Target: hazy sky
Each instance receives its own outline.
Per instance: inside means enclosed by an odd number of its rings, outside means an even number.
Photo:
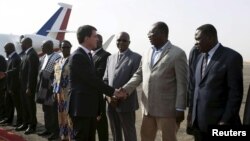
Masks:
[[[131,43],[130,48],[138,53],[142,54],[144,50],[151,46],[147,36],[147,34],[152,24],[158,21],[163,21],[167,23],[170,29],[169,36],[169,40],[174,44],[184,49],[187,55],[194,44],[194,35],[196,28],[203,24],[209,23],[214,25],[217,29],[219,41],[225,46],[232,48],[242,54],[244,61],[250,61],[250,49],[249,45],[250,37],[250,0],[60,0],[0,0],[0,32],[3,33],[22,34],[35,33],[59,7],[58,2],[64,2],[73,5],[71,16],[68,25],[68,30],[75,30],[81,25],[90,24],[96,27],[99,33],[103,35],[104,41],[113,34],[117,34],[121,31],[125,31],[129,33],[131,37]],[[70,40],[76,48],[78,46],[75,33],[66,33],[66,39]],[[114,39],[108,49],[112,53],[117,52],[117,50]]]

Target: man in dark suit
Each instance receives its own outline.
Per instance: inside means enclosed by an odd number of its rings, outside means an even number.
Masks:
[[[21,107],[20,100],[20,90],[19,75],[19,71],[21,60],[18,54],[16,53],[14,44],[12,43],[8,43],[3,47],[5,48],[6,56],[8,57],[7,66],[7,71],[5,72],[3,72],[4,77],[6,77],[7,81],[6,89],[5,104],[6,114],[6,118],[0,122],[1,123],[13,124],[12,123],[14,115],[14,109],[16,109],[17,115],[17,117],[16,126],[21,125],[22,121]]]
[[[101,35],[99,34],[97,34],[98,41],[97,42],[97,46],[94,50],[93,48],[92,56],[93,54],[93,60],[97,77],[101,80],[102,80],[105,71],[108,55],[109,57],[110,53],[104,50],[102,47],[103,40]],[[97,120],[97,127],[98,137],[99,141],[108,141],[108,123],[106,113],[106,102],[104,97],[101,92],[101,94],[99,96],[99,110]]]
[[[72,120],[73,124],[74,137],[73,138],[77,141],[95,141],[96,121],[96,117],[98,116],[99,102],[99,98],[102,93],[106,94],[106,95],[110,96],[114,95],[119,98],[124,98],[127,96],[122,93],[118,93],[118,90],[115,91],[115,89],[107,85],[101,80],[96,75],[92,57],[90,51],[95,48],[98,40],[95,27],[89,25],[85,25],[78,28],[77,33],[77,37],[80,47],[70,56],[69,60],[70,78],[69,82],[70,86],[69,97],[69,104],[67,110]]]
[[[3,120],[5,118],[5,114],[4,101],[5,94],[6,84],[6,80],[3,73],[0,76],[0,120]],[[3,57],[0,53],[0,72],[5,72],[7,68],[7,63],[4,57],[4,55]]]
[[[206,24],[201,26],[196,30],[195,37],[196,42],[195,45],[202,53],[202,55],[197,63],[196,68],[194,75],[194,81],[190,81],[194,86],[193,92],[191,94],[193,99],[190,101],[189,116],[190,117],[188,122],[195,128],[194,136],[196,141],[207,141],[211,135],[211,131],[209,127],[212,125],[230,125],[232,126],[241,124],[239,113],[240,108],[243,94],[243,76],[242,72],[243,66],[243,60],[241,55],[235,51],[229,48],[222,46],[218,41],[217,36],[217,32],[214,26],[210,24]]]
[[[23,50],[25,50],[25,54],[21,62],[20,71],[20,76],[21,90],[20,88],[21,95],[21,99],[23,119],[23,124],[15,129],[18,131],[25,130],[25,134],[30,134],[35,132],[37,122],[36,113],[35,93],[36,89],[38,72],[39,60],[38,56],[36,52],[32,47],[32,40],[29,38],[24,37],[21,42],[22,51]]]

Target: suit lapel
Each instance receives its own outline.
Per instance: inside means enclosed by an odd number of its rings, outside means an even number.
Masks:
[[[97,62],[99,59],[100,57],[101,59],[101,55],[104,50],[101,48],[93,57],[93,62]]]
[[[157,62],[152,66],[152,70],[161,60],[168,53],[172,45],[171,45],[170,40],[169,43],[168,43],[164,46],[164,50],[162,52],[158,60],[157,60]],[[151,55],[151,58],[152,58],[152,55]],[[153,63],[150,61],[150,63]],[[151,53],[152,54],[152,53]],[[152,60],[152,59],[151,59]]]
[[[203,57],[201,56],[196,66],[195,73],[195,79],[196,81],[194,82],[199,83],[200,83],[201,79],[201,70]]]
[[[129,48],[124,55],[123,55],[121,59],[119,59],[118,52],[115,56],[116,60],[116,68],[120,68],[118,67],[120,66],[128,60],[129,60],[129,55],[131,54],[131,50]]]
[[[220,45],[215,52],[212,57],[205,71],[204,77],[203,78],[201,81],[202,83],[202,80],[204,80],[207,75],[209,71],[218,59],[221,55],[223,52],[223,47],[224,46]],[[201,58],[203,58],[202,56]]]
[[[86,60],[87,58],[92,68],[93,70],[94,68],[94,62],[91,62],[91,61],[88,54],[80,47],[79,47],[77,51],[85,56]]]

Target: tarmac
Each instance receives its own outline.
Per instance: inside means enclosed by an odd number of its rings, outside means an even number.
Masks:
[[[246,95],[250,81],[250,63],[245,63],[243,72],[244,74],[244,95],[240,111],[240,115],[242,119],[243,115],[245,104]],[[20,135],[28,141],[47,141],[47,139],[48,138],[39,136],[36,134],[25,135],[24,132],[25,131],[17,132],[14,129],[14,127],[8,126],[0,126],[0,127],[13,132],[19,135]],[[192,141],[194,140],[193,137],[187,134],[186,133],[186,117],[185,119],[181,124],[180,128],[177,133],[177,140],[180,141]],[[37,104],[37,118],[38,122],[37,129],[37,133],[38,133],[44,129],[44,123],[42,107],[40,104]],[[142,140],[140,138],[140,128],[142,120],[141,107],[136,112],[136,123],[137,139],[138,141]],[[161,141],[161,134],[162,133],[158,132],[155,141]],[[141,86],[137,88],[138,94],[138,98],[140,103]],[[113,141],[112,135],[110,129],[109,130],[109,141]],[[187,109],[186,111],[185,116],[187,115]],[[96,141],[98,141],[98,138],[96,138]],[[60,140],[55,140],[58,141]]]

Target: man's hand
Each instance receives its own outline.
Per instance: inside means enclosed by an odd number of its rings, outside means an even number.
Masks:
[[[186,133],[190,135],[194,135],[194,129],[192,125],[192,112],[189,111],[187,117],[187,122]]]
[[[118,88],[120,89],[116,89],[114,93],[114,95],[117,99],[121,99],[124,100],[128,97],[128,93],[122,88]]]
[[[177,125],[181,125],[180,124],[184,119],[184,111],[180,111],[176,110],[176,119]]]
[[[102,117],[102,112],[101,114],[97,116],[97,121],[99,122],[100,121]]]
[[[114,106],[114,108],[118,106],[118,102],[119,102],[117,98],[113,97],[110,97],[106,96],[106,97],[108,104],[110,104],[113,108]]]
[[[31,92],[29,88],[27,88],[26,93],[29,97],[31,94]]]
[[[0,72],[0,79],[4,78],[5,76],[6,78],[6,73],[4,72]]]

